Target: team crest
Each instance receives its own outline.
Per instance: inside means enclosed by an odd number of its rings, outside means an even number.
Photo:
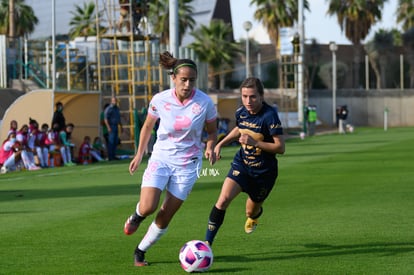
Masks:
[[[233,170],[232,175],[235,176],[239,176],[240,172],[241,171],[235,170]]]
[[[164,109],[168,111],[172,110],[171,109],[171,103],[167,103],[164,105]]]
[[[151,103],[149,107],[153,112],[157,112],[157,108],[153,105]]]
[[[216,228],[216,226],[212,224],[208,224],[208,230],[210,231],[214,231]]]
[[[192,112],[197,115],[201,113],[201,107],[198,103],[194,103],[192,106]]]

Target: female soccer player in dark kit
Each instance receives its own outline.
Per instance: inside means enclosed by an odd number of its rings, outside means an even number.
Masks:
[[[221,192],[217,200],[210,213],[205,239],[208,244],[212,245],[215,237],[224,220],[225,213],[227,208],[235,197],[242,192],[247,193],[248,197],[246,203],[246,213],[247,219],[245,223],[245,232],[249,234],[255,230],[258,223],[258,218],[262,215],[263,211],[262,205],[274,186],[278,175],[278,162],[275,154],[284,154],[285,150],[285,145],[283,135],[283,129],[276,109],[268,104],[264,101],[264,88],[261,81],[257,78],[253,77],[249,77],[242,82],[240,89],[242,105],[235,113],[236,119],[236,125],[234,129],[216,145],[214,151],[219,160],[222,146],[235,141],[239,142],[241,146],[239,150],[235,155],[228,173],[222,186]]]

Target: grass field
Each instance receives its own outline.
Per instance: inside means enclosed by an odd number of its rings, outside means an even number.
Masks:
[[[215,258],[213,266],[208,273],[217,274],[414,274],[414,128],[388,129],[387,133],[380,129],[364,128],[346,136],[336,134],[316,136],[305,140],[291,139],[287,141],[285,155],[279,157],[279,176],[276,187],[264,205],[264,214],[256,231],[249,236],[244,233],[244,214],[245,194],[238,196],[226,213],[226,218],[213,246]],[[81,166],[18,172],[0,175],[0,274],[185,274],[178,263],[178,251],[185,242],[192,239],[203,239],[208,215],[218,195],[222,181],[227,171],[236,147],[226,147],[222,159],[213,169],[207,166],[192,193],[170,225],[169,232],[146,254],[151,266],[138,268],[133,266],[133,250],[154,217],[147,218],[139,230],[132,236],[123,235],[124,220],[131,214],[139,197],[139,184],[145,163],[140,167],[140,171],[132,177],[128,173],[128,161]]]

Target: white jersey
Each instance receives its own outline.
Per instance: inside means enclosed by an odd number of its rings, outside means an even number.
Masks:
[[[148,115],[160,119],[159,127],[157,131],[157,139],[152,153],[151,158],[167,161],[173,163],[186,164],[190,162],[192,158],[202,158],[203,151],[202,140],[202,135],[204,128],[206,122],[210,122],[215,120],[217,116],[217,111],[210,97],[198,89],[194,89],[192,95],[183,104],[178,100],[175,94],[175,89],[170,89],[155,95],[149,104]]]

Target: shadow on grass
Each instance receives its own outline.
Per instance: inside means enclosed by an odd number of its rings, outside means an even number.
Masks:
[[[140,186],[135,184],[136,185],[128,184],[122,185],[100,186],[81,187],[77,188],[51,189],[33,189],[11,190],[6,190],[0,191],[0,201],[4,202],[5,201],[30,200],[58,198],[84,197],[103,196],[110,196],[138,194],[140,193]]]
[[[41,199],[62,198],[89,197],[105,196],[134,195],[140,195],[140,185],[136,184],[115,184],[117,185],[95,186],[91,186],[71,188],[53,189],[42,189],[0,190],[0,202],[10,201],[33,200]],[[208,189],[215,189],[218,187],[214,184],[197,184],[194,188],[194,192],[196,192]],[[221,180],[216,184],[221,183]]]
[[[393,256],[397,254],[408,253],[414,252],[414,242],[404,242],[388,243],[385,242],[381,243],[373,243],[350,245],[340,245],[318,244],[304,244],[304,250],[280,251],[271,251],[267,252],[263,251],[262,252],[258,251],[255,253],[250,253],[247,255],[235,255],[219,256],[215,257],[215,262],[252,262],[263,261],[284,260],[288,260],[313,257],[327,257],[345,255],[376,254],[381,254],[384,256]]]

